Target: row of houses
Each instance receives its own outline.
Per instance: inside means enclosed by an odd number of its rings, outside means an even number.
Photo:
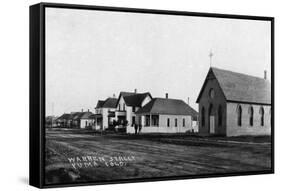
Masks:
[[[182,100],[168,98],[168,93],[165,98],[153,98],[150,92],[138,93],[136,88],[134,92],[120,92],[118,98],[109,98],[105,100],[99,100],[96,107],[95,118],[95,122],[94,129],[99,129],[103,130],[109,128],[123,129],[128,133],[135,133],[137,131],[144,133],[177,133],[191,131],[198,131],[198,113],[190,106]]]
[[[53,123],[53,127],[70,128],[82,128],[80,129],[88,128],[92,128],[92,127],[94,124],[94,114],[88,110],[89,111],[83,112],[83,109],[81,112],[77,112],[65,113],[56,119]]]
[[[97,130],[115,129],[124,131],[128,133],[135,133],[137,129],[143,133],[170,133],[197,132],[202,135],[217,135],[228,136],[251,135],[270,135],[272,123],[271,106],[271,85],[264,72],[264,78],[257,77],[211,67],[208,72],[196,101],[199,106],[199,113],[182,100],[169,98],[167,93],[165,98],[155,98],[148,92],[138,93],[136,88],[134,92],[120,92],[118,99],[114,96],[97,102],[94,113],[89,111],[85,112],[75,112],[63,115],[56,119],[57,125],[61,127],[80,128],[89,128]]]
[[[129,133],[143,132],[144,133],[170,133],[197,132],[198,130],[198,113],[190,106],[182,100],[169,98],[167,93],[164,98],[153,98],[150,92],[138,93],[136,88],[134,92],[120,92],[118,99],[114,96],[97,102],[94,113],[89,111],[85,112],[79,112],[65,113],[56,119],[52,127],[73,128],[80,128],[82,129],[87,128],[97,130],[101,130],[112,129]]]

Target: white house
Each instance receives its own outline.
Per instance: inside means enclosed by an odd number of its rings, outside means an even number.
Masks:
[[[109,128],[110,125],[113,125],[113,121],[115,118],[115,114],[117,99],[115,98],[108,98],[105,100],[99,100],[96,106],[95,111],[94,118],[95,120],[94,124],[93,129],[98,130],[104,130],[108,128]]]
[[[136,89],[135,92],[120,92],[119,96],[117,101],[115,114],[115,118],[118,122],[122,124],[127,123],[127,128],[130,127],[134,126],[135,123],[140,120],[136,114],[137,111],[153,99],[149,92],[141,93],[137,93]]]
[[[90,117],[93,113],[88,110],[89,111],[83,112],[83,110],[80,112],[71,112],[69,115],[67,122],[67,127],[72,128],[81,128],[83,129],[88,127],[89,128],[90,128],[92,120],[94,120],[89,117],[89,115]]]
[[[92,117],[93,113],[88,111],[89,112],[85,112],[81,113],[81,115],[79,117],[79,128],[83,129],[88,128],[92,128],[93,123],[93,119]]]
[[[139,119],[138,124],[141,128],[141,133],[182,133],[190,131],[193,131],[193,117],[199,115],[196,111],[183,101],[176,99],[169,99],[167,93],[165,98],[154,98],[148,103],[141,108],[135,113]],[[133,127],[127,129],[127,133],[134,133],[135,131]]]

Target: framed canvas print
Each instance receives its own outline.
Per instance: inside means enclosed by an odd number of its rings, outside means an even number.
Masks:
[[[40,3],[30,7],[30,185],[42,188],[52,187],[182,179],[192,178],[263,174],[274,173],[274,18],[270,17],[187,12],[62,4]]]

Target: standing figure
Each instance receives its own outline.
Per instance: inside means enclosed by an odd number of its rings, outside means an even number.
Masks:
[[[135,134],[137,134],[138,128],[139,127],[135,124],[134,123]]]
[[[139,134],[141,132],[142,126],[140,123],[139,128]]]

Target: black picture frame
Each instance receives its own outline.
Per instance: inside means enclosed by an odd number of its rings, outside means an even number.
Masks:
[[[94,185],[106,184],[127,183],[136,182],[159,181],[198,178],[219,177],[247,175],[266,174],[274,173],[274,83],[274,17],[253,16],[210,13],[189,12],[181,11],[161,10],[114,7],[110,7],[86,5],[63,4],[53,3],[40,3],[35,5],[30,6],[29,12],[30,14],[30,90],[30,135],[29,176],[30,185],[40,188],[62,187],[71,186]],[[45,9],[49,7],[55,8],[90,10],[96,10],[135,13],[148,13],[166,15],[172,15],[191,16],[217,18],[234,19],[260,20],[265,21],[271,21],[271,97],[272,109],[271,111],[273,124],[271,128],[271,170],[237,173],[226,173],[218,174],[218,173],[203,175],[192,175],[171,177],[155,178],[128,179],[126,180],[116,180],[97,182],[63,184],[47,185],[44,183],[45,133],[44,129],[45,113]]]

